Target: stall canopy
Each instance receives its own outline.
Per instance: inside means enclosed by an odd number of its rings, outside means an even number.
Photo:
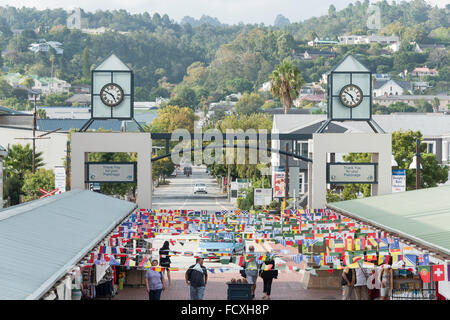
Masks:
[[[385,230],[389,232],[396,233],[403,237],[447,255],[450,255],[450,186],[439,187],[423,189],[353,200],[329,203],[327,206],[332,209],[339,211],[353,218],[361,220]]]
[[[84,190],[74,190],[65,193],[11,207],[0,211],[0,300],[11,299],[39,299],[62,277],[105,237],[118,224],[136,208],[135,204],[97,193]]]

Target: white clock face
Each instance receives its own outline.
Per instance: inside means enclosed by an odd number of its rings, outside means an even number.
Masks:
[[[124,97],[124,94],[122,88],[118,85],[114,83],[110,83],[103,86],[103,87],[100,92],[100,96],[101,100],[104,104],[109,106],[112,107],[116,106],[122,102]]]
[[[357,107],[362,101],[363,99],[363,95],[362,91],[359,87],[355,85],[351,84],[347,85],[342,88],[339,96],[340,100],[344,106],[351,108]]]

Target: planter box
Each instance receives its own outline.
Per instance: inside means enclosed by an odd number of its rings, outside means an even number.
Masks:
[[[252,284],[244,283],[238,284],[240,283],[227,283],[228,287],[227,298],[229,300],[251,300],[251,290]]]

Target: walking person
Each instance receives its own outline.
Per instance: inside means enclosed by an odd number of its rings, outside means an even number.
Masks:
[[[249,284],[252,284],[251,290],[252,300],[255,296],[256,285],[258,274],[258,267],[256,259],[255,250],[254,246],[250,244],[249,249],[249,253],[246,258],[245,269],[246,278]]]
[[[160,297],[163,290],[165,290],[165,281],[163,272],[159,272],[154,270],[151,267],[146,273],[145,277],[146,285],[146,289],[149,295],[149,300],[160,300]],[[151,261],[151,265],[154,267],[158,266],[158,261],[159,260],[155,259]]]
[[[185,274],[186,283],[190,288],[190,300],[203,300],[204,292],[207,282],[208,277],[206,267],[203,266],[204,258],[196,258],[196,264],[189,267]]]
[[[355,270],[348,267],[348,266],[343,269],[341,284],[343,291],[343,295],[342,299],[345,300],[351,300],[354,288],[354,283],[355,285],[356,279]]]
[[[270,300],[270,298],[272,283],[273,279],[277,279],[278,275],[278,270],[275,270],[275,262],[273,258],[271,257],[267,257],[262,268],[261,267],[260,275],[263,280],[263,295],[264,293],[263,299]]]
[[[159,251],[160,259],[160,266],[164,268],[164,272],[167,272],[168,284],[170,287],[171,283],[170,270],[169,270],[171,262],[169,254],[170,254],[169,241],[165,241],[163,245],[160,249]]]
[[[366,270],[365,271],[359,263],[359,268],[355,268],[356,277],[356,281],[354,287],[355,294],[356,300],[368,300],[368,292],[367,281],[369,277],[369,275]]]
[[[390,297],[392,293],[393,285],[393,272],[392,268],[390,264],[385,264],[384,266],[383,264],[381,271],[379,275],[379,281],[381,284],[381,288],[380,292],[381,300],[390,300]]]

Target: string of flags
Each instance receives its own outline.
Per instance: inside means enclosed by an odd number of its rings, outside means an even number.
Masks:
[[[110,264],[130,267],[153,268],[150,263],[151,256],[147,253],[159,250],[155,248],[148,249],[130,246],[134,240],[144,240],[151,241],[159,235],[171,235],[175,236],[186,235],[197,236],[197,239],[184,238],[168,239],[173,247],[178,244],[182,246],[188,242],[200,242],[209,238],[210,234],[232,234],[231,238],[240,243],[250,240],[259,243],[269,241],[277,243],[284,247],[301,247],[303,254],[292,254],[288,249],[273,253],[274,257],[292,259],[293,264],[310,263],[322,269],[338,270],[344,267],[355,268],[375,268],[391,263],[393,269],[404,269],[414,272],[418,271],[423,280],[444,281],[435,279],[445,279],[445,272],[450,273],[450,267],[445,271],[445,265],[430,265],[430,258],[428,254],[417,254],[413,247],[401,246],[398,238],[389,236],[383,231],[374,232],[367,227],[329,209],[311,210],[284,210],[280,216],[272,215],[267,211],[260,212],[240,210],[223,211],[191,210],[153,210],[139,209],[131,214],[116,230],[109,238],[107,243],[91,254],[88,264]],[[231,261],[241,266],[249,256],[220,252],[197,253],[190,251],[170,250],[167,255],[159,255],[159,257],[173,256],[204,257],[211,259],[220,258],[221,264],[227,264]],[[298,271],[298,266],[287,266],[284,262],[276,269]],[[227,267],[220,267],[211,272],[223,272],[235,269]],[[258,255],[258,263],[262,262],[263,252]],[[168,270],[179,271],[179,267]],[[322,252],[314,253],[315,249]]]

